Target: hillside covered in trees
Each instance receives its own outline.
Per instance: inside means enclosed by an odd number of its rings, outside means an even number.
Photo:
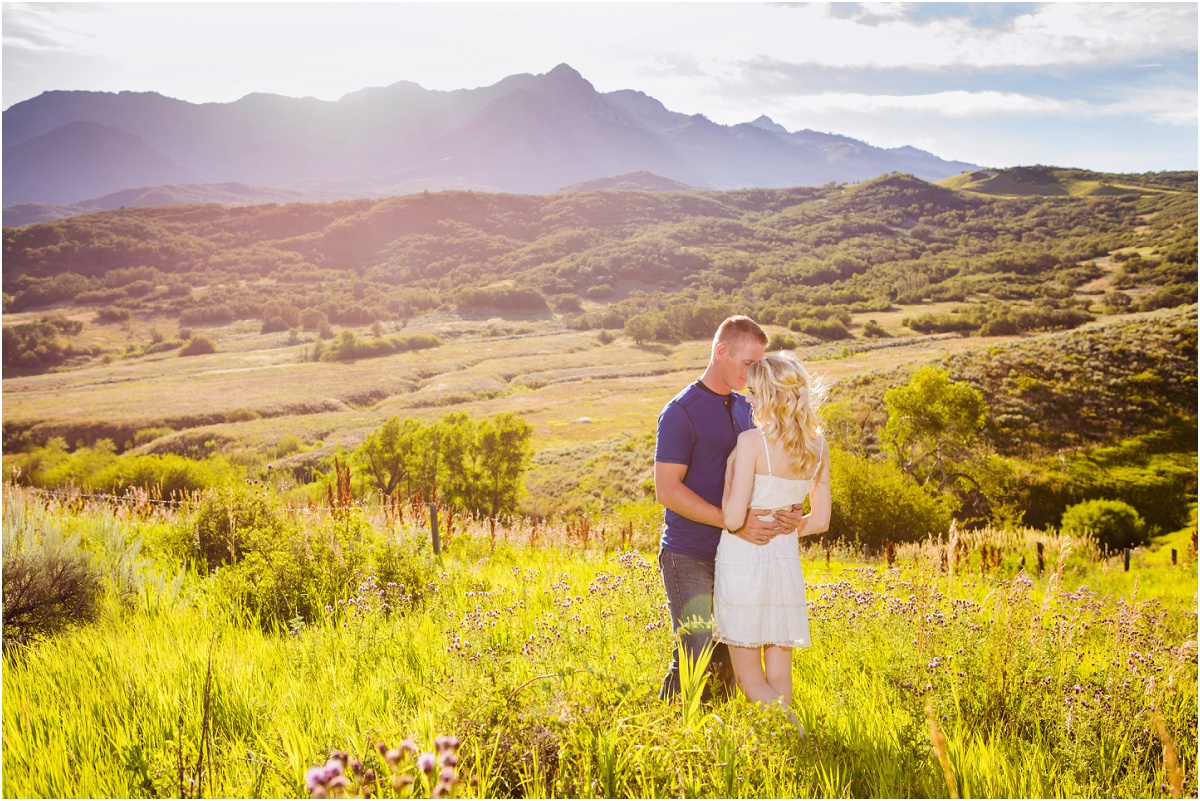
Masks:
[[[1075,290],[1107,275],[1111,290],[1093,301],[1116,310],[1171,307],[1192,301],[1196,293],[1196,193],[1174,174],[1129,191],[1085,196],[992,196],[944,188],[904,175],[891,175],[856,185],[726,192],[600,191],[542,197],[442,191],[371,201],[241,207],[198,206],[135,208],[4,230],[4,311],[34,311],[65,303],[92,305],[100,316],[165,315],[188,327],[254,318],[278,330],[402,321],[438,308],[562,314],[571,327],[619,329],[641,314],[639,339],[701,336],[714,314],[692,314],[700,307],[736,308],[798,331],[849,311],[884,311],[896,304],[985,300],[987,308],[911,321],[913,330],[976,330],[991,324],[994,331],[1072,327],[1092,317]],[[17,365],[5,350],[5,367],[51,367],[33,360]],[[821,339],[839,334],[816,326]]]

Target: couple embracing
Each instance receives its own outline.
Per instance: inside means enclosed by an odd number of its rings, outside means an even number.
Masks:
[[[660,696],[666,700],[680,691],[680,659],[694,659],[711,640],[718,642],[711,660],[725,686],[730,684],[729,668],[746,698],[762,704],[781,703],[791,716],[792,688],[791,649],[810,646],[804,579],[799,558],[798,538],[827,530],[830,508],[829,455],[815,415],[815,388],[800,363],[789,353],[766,353],[768,337],[751,318],[735,315],[718,327],[705,373],[668,403],[659,417],[655,461],[656,498],[666,509],[659,561],[677,644]],[[811,503],[808,515],[802,511],[806,496]]]

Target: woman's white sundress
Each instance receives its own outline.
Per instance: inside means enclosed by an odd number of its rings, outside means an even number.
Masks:
[[[797,532],[776,536],[765,545],[756,545],[726,531],[722,531],[716,555],[714,589],[714,639],[732,646],[755,647],[770,645],[793,648],[810,647],[810,640],[804,578],[799,555]],[[767,447],[767,475],[756,474],[749,508],[775,510],[802,503],[813,485],[813,479],[788,479],[772,475],[769,451]]]

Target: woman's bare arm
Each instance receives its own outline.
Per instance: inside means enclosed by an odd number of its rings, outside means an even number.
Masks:
[[[822,533],[828,530],[831,511],[831,480],[828,445],[822,440],[821,466],[809,491],[810,510],[809,514],[804,516],[804,524],[799,530],[799,536],[810,536]]]
[[[736,446],[727,465],[726,476],[726,488],[722,502],[722,507],[725,529],[732,532],[741,528],[746,521],[754,482],[756,464],[761,438],[757,437],[739,436]]]

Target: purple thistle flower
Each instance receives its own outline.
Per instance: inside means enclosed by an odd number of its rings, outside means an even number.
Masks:
[[[455,753],[452,752],[443,754],[441,761],[442,765],[448,767],[453,767],[459,764],[459,758]]]
[[[384,756],[388,764],[393,766],[399,763],[402,757],[403,752],[399,749],[389,749]]]
[[[434,754],[430,752],[423,752],[417,756],[417,766],[420,771],[427,773],[433,771],[436,763],[436,758]]]
[[[414,783],[414,778],[406,774],[401,774],[393,777],[393,787],[396,791],[400,791]]]
[[[453,785],[458,779],[455,771],[450,766],[442,769],[439,775],[439,779],[440,781],[449,785]]]
[[[462,742],[459,737],[452,735],[441,735],[435,741],[435,745],[439,752],[448,751],[455,751],[461,746]]]
[[[388,748],[386,744],[382,742],[377,743],[377,749],[381,756],[386,756],[388,752]]]

